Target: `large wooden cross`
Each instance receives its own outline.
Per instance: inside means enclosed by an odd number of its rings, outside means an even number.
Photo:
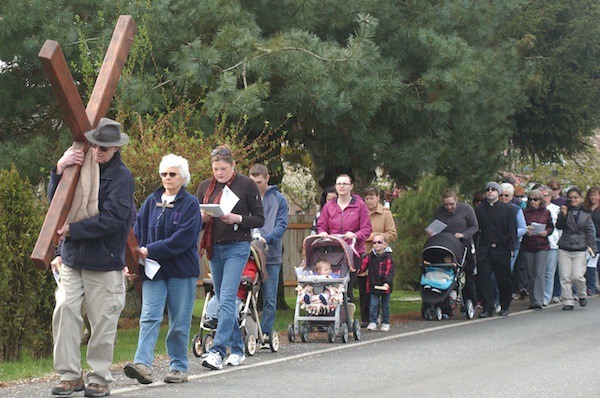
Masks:
[[[131,16],[120,16],[115,29],[87,107],[84,106],[59,44],[48,39],[38,55],[43,65],[65,120],[71,131],[74,140],[73,147],[87,152],[89,145],[83,134],[96,126],[108,110],[114,94],[126,59],[131,47],[136,30],[135,24]],[[57,230],[65,223],[73,198],[80,172],[81,166],[74,165],[65,168],[48,211],[31,257],[37,267],[47,270],[54,255],[54,249],[58,241]],[[130,230],[126,248],[126,263],[130,270],[139,273],[137,250],[137,240],[132,230]],[[141,278],[135,278],[139,282]]]

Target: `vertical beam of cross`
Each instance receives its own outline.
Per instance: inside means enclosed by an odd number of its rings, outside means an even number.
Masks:
[[[47,40],[38,55],[46,72],[66,123],[71,131],[74,141],[73,146],[86,152],[89,148],[84,133],[95,127],[108,110],[114,94],[126,59],[132,44],[136,29],[132,16],[120,16],[115,29],[86,110],[82,101],[58,42]],[[71,206],[75,189],[79,176],[80,166],[74,165],[65,169],[52,201],[31,257],[37,267],[47,269],[53,257],[58,238],[56,231],[64,224]],[[130,230],[127,248],[127,264],[132,271],[138,270],[136,248],[137,242]]]

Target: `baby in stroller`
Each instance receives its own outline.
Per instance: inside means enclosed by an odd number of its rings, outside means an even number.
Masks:
[[[324,286],[321,293],[315,294],[313,285],[307,284],[303,286],[299,284],[296,289],[298,292],[298,298],[301,303],[301,307],[311,314],[316,314],[325,313],[330,311],[342,303],[343,299],[344,286],[343,283],[338,283],[337,286],[330,284]],[[340,278],[340,272],[333,272],[331,264],[326,259],[320,259],[315,265],[313,270],[307,270],[300,267],[298,274],[304,276],[318,275],[327,278]]]

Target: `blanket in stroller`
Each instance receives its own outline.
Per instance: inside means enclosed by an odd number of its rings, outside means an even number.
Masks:
[[[312,284],[307,284],[303,286],[300,284],[295,288],[298,293],[297,298],[301,308],[305,310],[312,315],[320,315],[332,311],[343,302],[344,284],[340,283],[336,285],[328,284],[323,287],[323,293],[317,294]]]
[[[425,272],[421,277],[421,286],[428,286],[442,290],[448,289],[452,284],[454,280],[454,271],[450,268],[428,267]]]

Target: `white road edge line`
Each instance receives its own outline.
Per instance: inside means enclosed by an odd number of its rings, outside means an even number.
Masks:
[[[303,358],[326,353],[368,345],[391,340],[398,339],[431,332],[459,327],[466,326],[476,323],[498,320],[505,317],[496,316],[491,318],[479,319],[475,319],[465,322],[442,325],[419,330],[396,334],[365,341],[355,341],[350,344],[343,344],[332,347],[284,357],[260,362],[254,364],[235,366],[237,367],[226,367],[222,370],[214,371],[208,371],[195,375],[189,375],[188,380],[194,380],[217,376],[232,372],[247,370],[260,367]],[[111,394],[123,393],[150,388],[159,387],[168,384],[161,381],[146,385],[139,385],[130,387],[111,390]],[[508,314],[508,316],[517,316],[535,312],[535,310],[526,310]],[[349,339],[354,339],[350,333]]]

